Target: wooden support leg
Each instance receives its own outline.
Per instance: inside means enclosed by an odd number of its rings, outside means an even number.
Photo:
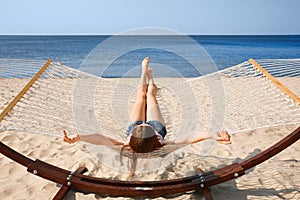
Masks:
[[[205,188],[200,188],[196,190],[197,192],[202,193],[203,193],[205,199],[208,200],[213,200],[212,195],[211,197],[210,189],[207,187],[203,187]]]
[[[203,190],[203,193],[206,200],[213,200],[212,195],[211,197],[210,189],[207,187],[206,186]]]
[[[196,191],[201,192],[203,193],[206,200],[213,200],[212,195],[211,197],[210,189],[203,184],[203,186],[201,183],[200,187],[202,188],[200,188]],[[198,173],[199,175],[200,180],[201,178],[200,174],[203,172],[200,168],[197,168],[196,171],[197,175]]]
[[[205,188],[201,188],[197,189],[197,192],[202,193],[203,193],[205,199],[208,200],[213,200],[212,195],[211,197],[210,189],[207,187],[203,187]]]
[[[62,200],[68,192],[71,189],[67,186],[62,186],[59,191],[58,191],[53,199],[54,200]],[[87,168],[83,167],[78,168],[75,172],[75,174],[82,174],[86,172],[87,170],[88,172]]]

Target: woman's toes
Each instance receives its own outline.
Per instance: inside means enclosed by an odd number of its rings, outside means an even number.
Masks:
[[[143,59],[145,60],[142,61],[142,66],[147,66],[149,64],[150,60],[150,59],[151,58],[147,57]]]

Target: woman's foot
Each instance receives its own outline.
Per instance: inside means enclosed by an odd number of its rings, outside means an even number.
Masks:
[[[153,74],[152,72],[152,68],[148,67],[148,73],[147,71],[148,81],[148,93],[146,94],[153,95],[155,97],[156,97],[157,91],[158,89],[155,83],[154,82]]]
[[[146,75],[148,71],[148,65],[150,61],[150,57],[147,57],[143,59],[142,64],[142,75]]]
[[[142,65],[142,71],[139,83],[138,88],[143,90],[144,91],[148,90],[147,89],[147,79],[148,65],[150,61],[150,59],[151,58],[148,57],[144,58],[141,65]]]
[[[152,70],[152,68],[148,67],[147,75],[148,77],[148,82],[149,84],[153,84],[154,82]]]

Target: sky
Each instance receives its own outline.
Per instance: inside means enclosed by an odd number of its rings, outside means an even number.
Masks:
[[[300,0],[152,0],[150,1],[140,0],[52,0],[0,0],[0,35],[28,34],[39,35],[112,35],[136,29],[147,27],[153,27],[173,30],[184,34],[207,35],[220,35],[285,34],[300,34]]]

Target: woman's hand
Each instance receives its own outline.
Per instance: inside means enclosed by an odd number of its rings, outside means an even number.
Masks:
[[[223,130],[222,131],[218,133],[218,136],[216,140],[220,143],[223,144],[231,144],[230,137],[230,136],[227,131]]]
[[[64,134],[63,138],[63,141],[71,144],[76,142],[81,140],[80,139],[80,138],[78,134],[77,134],[74,136],[70,138],[71,137],[68,137],[67,133],[64,129],[63,134]]]

